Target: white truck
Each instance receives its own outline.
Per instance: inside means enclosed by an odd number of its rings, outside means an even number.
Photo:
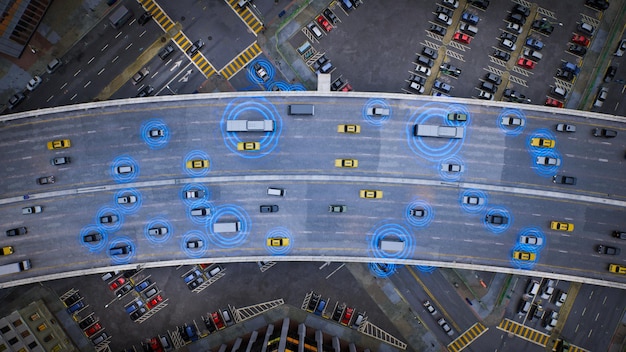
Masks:
[[[403,250],[404,250],[405,245],[404,241],[396,240],[381,240],[379,244],[379,247],[382,251],[387,252],[399,252]]]
[[[372,108],[368,108],[367,113],[367,115],[372,116],[389,116],[390,114],[390,109],[388,108],[374,107]]]
[[[464,127],[460,126],[448,126],[428,125],[424,125],[416,124],[414,127],[414,135],[417,136],[431,137],[450,138],[463,138],[464,132]]]
[[[222,233],[229,232],[235,232],[239,231],[241,227],[241,223],[238,221],[232,221],[230,222],[222,222],[214,223],[213,226],[213,231],[216,232]]]
[[[30,260],[25,260],[23,261],[18,262],[2,265],[0,267],[0,275],[4,275],[13,273],[17,273],[23,271],[29,270],[31,268],[31,264]]]
[[[227,132],[269,132],[274,131],[274,127],[275,125],[273,120],[262,120],[258,121],[246,120],[227,120]]]

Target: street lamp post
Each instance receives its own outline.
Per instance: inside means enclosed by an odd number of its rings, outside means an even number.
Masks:
[[[123,295],[118,293],[113,299],[104,306],[104,308],[108,308],[108,306],[109,306],[117,300]]]

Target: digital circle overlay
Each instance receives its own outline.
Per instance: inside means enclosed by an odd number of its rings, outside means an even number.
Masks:
[[[86,248],[91,252],[98,252],[105,248],[108,238],[108,233],[100,227],[94,224],[90,224],[82,228],[79,235],[79,239],[80,244]],[[99,236],[102,238],[98,241],[86,241],[86,238],[92,238],[92,236]]]
[[[144,235],[151,243],[156,244],[161,244],[165,243],[173,236],[174,230],[172,225],[166,218],[162,217],[156,217],[147,221],[146,225],[144,227]],[[151,230],[156,233],[151,234]]]
[[[114,197],[114,201],[118,208],[124,213],[129,214],[137,212],[142,205],[142,200],[141,193],[137,189],[133,188],[128,188],[120,190],[116,193]],[[136,200],[131,203],[132,200]]]
[[[131,157],[127,155],[122,155],[117,157],[112,161],[111,166],[110,173],[114,181],[121,183],[126,183],[134,181],[138,176],[140,171],[138,163]],[[131,167],[131,172],[125,172],[121,168],[125,167]]]
[[[265,236],[264,241],[264,245],[269,254],[280,256],[281,255],[285,255],[290,252],[294,244],[294,238],[288,229],[284,227],[277,227],[268,231]],[[289,241],[289,244],[286,246],[269,246],[267,241],[271,238],[281,238]]]
[[[393,115],[393,111],[391,107],[385,99],[377,98],[369,99],[364,105],[362,111],[362,115],[365,121],[369,124],[373,126],[380,127]],[[369,113],[376,108],[389,109],[389,114],[385,115],[374,115]]]
[[[464,123],[464,134],[463,138],[435,138],[431,137],[415,136],[415,125],[421,124],[425,125],[448,126],[453,126],[457,127],[461,123],[458,121],[450,121],[447,117],[451,110],[447,105],[437,102],[424,104],[420,110],[413,113],[409,118],[405,131],[408,145],[414,154],[427,160],[438,162],[447,158],[451,158],[459,153],[468,133],[468,122]],[[460,107],[455,110],[460,112]],[[457,104],[453,106],[461,107]]]
[[[539,251],[544,248],[546,244],[547,238],[540,228],[536,227],[528,227],[521,230],[518,235],[517,243],[522,250],[532,252]],[[525,243],[521,241],[522,236],[533,237],[537,238],[537,244]]]
[[[539,250],[535,249],[529,249],[526,247],[519,245],[521,244],[516,244],[511,251],[511,264],[513,268],[529,270],[533,268],[539,260]],[[515,251],[521,251],[535,254],[535,259],[531,261],[526,260],[516,259],[513,255]]]
[[[481,190],[477,189],[465,189],[461,194],[459,200],[461,208],[466,212],[472,214],[477,214],[482,212],[486,207],[488,203],[488,197],[487,193]],[[478,197],[479,199],[478,204],[469,204],[472,197]]]
[[[511,226],[513,222],[513,218],[509,210],[504,207],[500,206],[496,206],[489,208],[486,212],[484,220],[483,218],[483,223],[487,229],[489,231],[495,234],[499,234],[507,230]],[[494,224],[488,221],[488,217],[495,215],[502,216],[507,219],[505,224]]]
[[[131,239],[127,237],[119,237],[112,240],[108,247],[107,254],[113,263],[117,265],[120,264],[125,264],[129,263],[135,254],[135,247]],[[130,246],[132,250],[128,253],[123,255],[111,255],[110,250],[114,248],[124,247],[125,246]]]
[[[367,237],[368,245],[370,251],[375,258],[391,258],[404,259],[411,256],[415,247],[415,241],[414,237],[406,227],[392,222],[382,221],[374,226]],[[404,248],[400,251],[396,252],[386,251],[380,248],[381,241],[397,241],[404,242]]]
[[[197,230],[193,230],[188,232],[183,235],[180,242],[181,250],[186,255],[191,258],[199,258],[203,256],[208,249],[208,243],[207,236],[203,233]],[[198,247],[189,248],[192,242],[198,244]]]
[[[212,215],[207,223],[207,233],[210,241],[219,248],[232,248],[240,246],[247,240],[251,229],[251,221],[247,212],[241,207],[237,205],[228,204],[215,207]],[[238,231],[225,233],[214,231],[214,224],[222,222],[238,222],[240,227]]]
[[[405,210],[404,216],[407,223],[412,226],[419,227],[426,227],[431,223],[434,218],[434,210],[428,202],[424,200],[414,200],[408,204]],[[424,211],[424,216],[418,216],[412,215],[414,210],[419,211],[417,212]]]
[[[501,111],[497,118],[496,123],[500,130],[505,134],[511,136],[515,136],[520,135],[523,131],[525,127],[526,121],[526,116],[522,110],[516,109],[506,108]],[[507,125],[503,122],[511,120],[511,118],[515,119],[519,119],[522,123],[519,125],[513,125],[511,124]]]
[[[396,264],[390,263],[369,263],[368,265],[369,269],[372,274],[373,275],[380,278],[384,278],[388,277],[392,275],[396,272]]]
[[[223,113],[220,126],[225,145],[231,152],[243,158],[254,159],[264,157],[276,149],[282,132],[283,124],[281,116],[278,112],[273,104],[265,98],[259,97],[251,98],[235,98],[227,105]],[[231,132],[227,131],[227,121],[233,120],[269,120],[274,121],[274,131],[262,132]],[[239,142],[259,142],[259,150],[249,151],[237,149]]]
[[[454,157],[444,159],[438,166],[439,176],[445,181],[454,182],[459,181],[464,173],[466,168],[465,164],[461,158],[457,156],[452,156]],[[451,171],[443,166],[447,164],[450,165],[459,165],[462,171]]]
[[[110,233],[116,231],[120,229],[122,225],[124,220],[122,212],[119,209],[107,206],[105,206],[98,210],[96,216],[95,220],[99,227]],[[117,221],[109,223],[102,223],[101,218],[105,216],[115,216],[119,219]]]
[[[189,220],[194,224],[202,226],[206,226],[212,217],[215,211],[215,208],[213,204],[207,200],[197,200],[190,204],[187,210],[187,215]],[[201,215],[192,215],[192,210],[195,209],[202,209],[200,208],[209,209],[208,214],[203,216]]]
[[[151,119],[142,123],[140,131],[140,136],[149,148],[154,149],[161,149],[167,145],[171,137],[171,132],[166,124],[162,120],[158,119]]]
[[[180,197],[182,201],[185,205],[189,206],[200,201],[207,200],[211,199],[211,194],[209,189],[206,185],[199,183],[188,183],[183,186],[180,192]],[[197,191],[201,197],[197,198],[191,198],[191,194],[189,195],[186,193],[190,191]]]
[[[192,150],[185,155],[182,166],[183,168],[183,172],[192,177],[199,177],[206,176],[209,172],[213,164],[210,159],[209,155],[205,152],[201,150]],[[196,168],[192,168],[187,166],[188,162],[197,161],[200,160],[208,160],[209,163],[207,167]]]

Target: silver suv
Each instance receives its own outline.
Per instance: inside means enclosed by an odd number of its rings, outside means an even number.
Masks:
[[[132,77],[133,83],[135,85],[139,83],[141,81],[148,75],[149,75],[149,70],[145,67],[140,70]]]

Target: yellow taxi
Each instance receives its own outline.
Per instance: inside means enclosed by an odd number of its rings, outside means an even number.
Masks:
[[[1,248],[0,249],[0,255],[9,255],[14,253],[14,248],[11,246],[6,246]]]
[[[237,145],[237,150],[243,151],[252,150],[259,150],[260,148],[260,143],[258,142],[239,142]]]
[[[383,198],[383,191],[379,190],[360,190],[360,197],[363,198],[376,198],[378,199]]]
[[[362,131],[360,125],[352,124],[340,124],[339,126],[338,124],[337,132],[341,133],[345,133],[358,134]]]
[[[609,264],[609,271],[613,273],[616,273],[626,275],[626,266],[624,266],[616,264]]]
[[[358,160],[354,159],[336,159],[335,162],[335,166],[338,167],[350,168],[354,168],[358,167]]]
[[[531,146],[549,148],[554,148],[555,142],[554,140],[539,138],[532,138],[531,141]]]
[[[64,139],[60,140],[54,140],[47,143],[47,148],[50,150],[59,149],[63,149],[71,147],[71,143],[69,139]]]
[[[190,169],[194,169],[207,168],[209,167],[209,161],[204,159],[193,159],[195,160],[190,160],[186,162],[186,167]]]
[[[271,238],[271,237],[267,239],[267,246],[273,247],[277,247],[288,246],[289,244],[289,239],[287,238],[277,237],[279,238]]]
[[[574,227],[574,224],[563,222],[556,221],[552,221],[550,225],[551,229],[561,231],[565,231],[569,232],[573,231]]]
[[[533,261],[536,259],[536,255],[535,253],[520,251],[514,251],[513,256],[516,259],[526,261]]]

